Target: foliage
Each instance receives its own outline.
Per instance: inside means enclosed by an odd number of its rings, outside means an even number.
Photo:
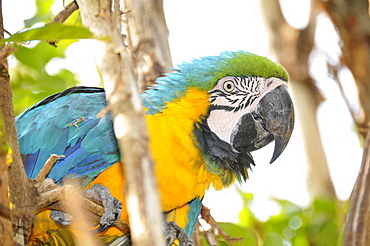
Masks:
[[[18,62],[15,68],[10,70],[11,81],[11,85],[13,93],[13,97],[15,113],[18,114],[30,106],[36,103],[42,99],[54,93],[59,92],[70,86],[76,85],[77,81],[71,71],[64,69],[60,70],[57,74],[52,75],[47,72],[46,68],[49,62],[54,58],[60,58],[64,53],[60,51],[71,43],[67,41],[59,46],[65,46],[62,48],[56,48],[45,42],[40,42],[30,49],[22,45],[16,45],[17,50],[14,54]]]
[[[342,203],[337,200],[319,199],[313,202],[308,207],[303,208],[287,200],[273,200],[280,206],[280,213],[272,216],[266,221],[262,222],[258,220],[250,209],[253,199],[253,195],[241,192],[240,193],[244,201],[244,207],[239,216],[239,224],[227,223],[218,223],[221,227],[229,236],[237,238],[244,238],[243,240],[235,243],[228,243],[218,235],[219,245],[224,246],[230,245],[237,246],[297,246],[332,246],[341,245],[341,236],[344,224],[345,208]],[[204,239],[202,245],[207,245]]]
[[[11,78],[11,85],[13,93],[13,99],[15,114],[17,115],[35,103],[52,94],[62,91],[68,87],[76,85],[78,81],[73,73],[66,69],[61,69],[55,74],[50,74],[47,68],[54,59],[61,59],[65,58],[65,51],[71,44],[78,41],[77,39],[86,38],[92,38],[91,32],[82,26],[78,13],[72,14],[64,24],[47,24],[42,27],[32,28],[35,25],[44,24],[50,22],[53,16],[51,10],[54,0],[36,0],[37,11],[33,17],[25,21],[25,27],[32,29],[20,32],[1,42],[12,42],[14,49],[14,56],[16,60],[16,66],[9,70]],[[24,43],[31,40],[41,40],[43,41],[32,42]],[[47,43],[52,40],[52,44]],[[56,42],[56,47],[52,45]]]
[[[93,37],[92,33],[87,29],[83,27],[66,25],[57,23],[53,23],[39,28],[35,28],[22,32],[13,35],[7,39],[3,40],[0,40],[0,44],[7,42],[22,42],[34,40],[42,40],[47,41],[51,40],[68,39],[84,39]]]

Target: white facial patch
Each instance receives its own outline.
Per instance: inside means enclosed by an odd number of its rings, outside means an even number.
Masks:
[[[286,86],[287,83],[277,78],[270,78],[266,79],[261,77],[236,77],[228,76],[219,80],[214,88],[208,93],[210,94],[211,110],[207,122],[211,130],[222,140],[230,144],[231,135],[234,129],[238,126],[238,122],[241,117],[246,114],[254,111],[262,97],[269,92],[279,86],[282,85]]]
[[[230,143],[231,134],[234,128],[236,127],[239,120],[241,116],[248,112],[247,110],[239,111],[236,113],[228,111],[220,110],[212,110],[207,120],[208,125],[212,131],[213,132],[222,140],[228,143]]]

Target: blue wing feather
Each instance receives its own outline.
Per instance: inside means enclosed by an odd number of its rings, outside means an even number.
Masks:
[[[187,216],[188,216],[188,221],[185,228],[185,232],[189,235],[193,235],[192,234],[195,228],[197,221],[198,223],[198,219],[202,206],[202,199],[196,198],[192,200],[192,201],[188,203],[189,209]]]
[[[65,155],[55,163],[48,176],[53,179],[58,183],[68,176],[79,177],[89,180],[93,179],[100,173],[113,164],[119,161],[120,157],[115,137],[113,131],[111,114],[109,112],[100,118],[96,115],[107,106],[104,90],[99,88],[77,87],[73,87],[61,93],[50,96],[26,111],[16,118],[19,143],[24,164],[27,174],[31,178],[35,178],[40,171],[51,154]],[[85,119],[76,124],[78,127],[72,124],[82,117]]]
[[[35,164],[37,161],[38,156],[39,152],[38,150],[37,152],[30,154],[26,155],[22,155],[22,159],[24,163],[25,170],[28,175],[30,178],[34,178],[32,174],[35,166]],[[27,161],[29,163],[33,163],[33,165],[27,165]]]

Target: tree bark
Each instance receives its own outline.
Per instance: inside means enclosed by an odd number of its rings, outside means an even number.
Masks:
[[[148,144],[148,135],[146,131],[146,125],[144,117],[142,104],[136,82],[136,76],[134,72],[134,67],[124,43],[121,33],[121,9],[118,1],[99,1],[100,7],[97,1],[89,0],[78,0],[84,25],[90,29],[97,37],[109,37],[110,41],[106,42],[102,42],[103,56],[100,67],[106,91],[108,103],[113,116],[114,128],[121,155],[121,160],[124,164],[126,183],[125,194],[125,198],[129,214],[132,242],[136,245],[164,245],[163,228],[163,224],[161,217],[159,201],[154,176],[153,164],[149,153]],[[134,10],[131,11],[138,13]]]
[[[341,63],[350,69],[354,77],[362,110],[362,114],[352,113],[360,134],[365,138],[370,120],[370,30],[369,7],[369,2],[366,0],[331,0],[327,1],[319,1],[324,9],[331,19],[337,30],[343,43],[341,46],[342,54],[341,59]],[[363,115],[363,117],[356,117],[356,115]],[[350,112],[354,110],[349,107]]]
[[[282,64],[287,69],[289,76],[290,88],[292,92],[299,122],[301,127],[308,165],[307,184],[309,193],[311,200],[322,197],[336,197],[334,187],[330,175],[324,150],[321,142],[319,129],[317,124],[316,111],[319,104],[322,100],[322,96],[316,87],[313,80],[309,74],[309,56],[314,45],[314,34],[316,25],[317,9],[316,4],[311,4],[311,10],[309,22],[306,28],[299,30],[295,29],[288,24],[283,16],[280,5],[278,0],[260,0],[262,11],[269,36],[270,46],[278,62]]]
[[[366,0],[331,0],[327,1],[318,1],[331,19],[337,30],[342,42],[341,49],[342,53],[339,70],[341,66],[347,66],[351,71],[355,80],[362,113],[359,114],[352,109],[348,103],[347,104],[359,132],[362,137],[366,139],[361,167],[350,199],[350,207],[345,227],[343,245],[353,246],[358,245],[367,245],[370,240],[370,205],[370,178],[369,174],[370,166],[370,136],[369,132],[370,112],[370,31],[369,6],[370,2]],[[341,86],[340,87],[343,95],[345,95]]]
[[[10,79],[8,71],[7,59],[10,49],[9,47],[1,47],[0,54],[0,108],[1,128],[1,132],[4,128],[5,133],[2,137],[6,137],[2,141],[2,146],[5,147],[5,141],[11,154],[4,153],[5,149],[1,150],[0,164],[1,174],[1,183],[2,197],[0,203],[4,212],[6,210],[8,214],[5,219],[10,218],[14,229],[9,231],[8,223],[2,219],[5,224],[2,224],[0,234],[5,236],[0,239],[5,243],[0,243],[2,245],[25,245],[30,233],[33,217],[33,211],[28,209],[24,205],[29,205],[30,198],[35,195],[35,189],[29,185],[29,181],[23,167],[20,155],[16,131],[12,101],[12,95],[10,87]],[[4,38],[4,33],[2,10],[2,4],[0,0],[0,38]],[[13,238],[13,243],[8,243],[9,237]],[[10,197],[8,199],[8,193]]]
[[[0,235],[4,235],[0,237],[0,245],[10,245],[14,243],[12,238],[13,232],[10,214],[10,203],[8,195],[9,185],[9,172],[8,172],[10,161],[11,155],[9,152],[10,148],[5,138],[5,133],[3,117],[1,112],[0,119],[0,182]],[[1,62],[0,63],[0,71],[2,71],[0,75],[0,84],[5,84],[8,79],[9,81],[9,75],[7,72],[7,64],[6,60]],[[4,38],[4,29],[3,20],[2,1],[0,0],[0,38]],[[0,52],[4,50],[4,46],[0,47]],[[0,104],[2,109],[3,105]]]
[[[0,238],[0,245],[12,245],[13,243],[12,237],[13,233],[11,219],[10,203],[8,195],[9,190],[9,175],[8,173],[9,165],[7,165],[11,163],[11,155],[9,152],[10,148],[5,138],[6,138],[3,119],[3,110],[0,116],[0,235],[2,235]],[[4,60],[0,60],[0,83],[1,85],[9,83],[9,75],[7,69],[7,63],[6,59],[2,59]],[[4,32],[2,10],[2,1],[0,0],[0,38],[4,38]],[[3,100],[4,99],[0,98],[0,103],[2,109],[3,107]],[[4,49],[3,45],[0,49],[0,54]]]
[[[124,0],[126,19],[126,29],[128,33],[128,42],[130,54],[135,65],[138,86],[140,91],[145,90],[148,86],[153,84],[157,78],[161,76],[165,72],[167,68],[172,66],[171,56],[168,39],[168,30],[166,24],[163,8],[163,0],[143,0],[139,1],[135,0]]]
[[[370,171],[370,129],[369,129],[365,143],[363,157],[361,166],[360,171],[353,190],[350,201],[350,206],[345,228],[343,243],[343,245],[349,246],[353,246],[368,245],[368,242],[370,242]]]
[[[11,158],[9,152],[9,147],[5,139],[5,131],[4,131],[2,119],[0,117],[0,177],[0,236],[0,245],[12,245],[13,243],[12,236],[13,232],[12,227],[10,213],[10,203],[8,195],[9,183],[8,168],[9,158]]]

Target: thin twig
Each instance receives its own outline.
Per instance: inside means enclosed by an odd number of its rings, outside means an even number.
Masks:
[[[79,8],[76,2],[74,1],[73,1],[65,7],[65,9],[60,12],[54,17],[52,21],[49,22],[49,24],[56,23],[62,23],[66,21],[75,11]]]
[[[14,35],[12,34],[8,31],[4,29],[4,32],[8,34],[10,36]]]
[[[204,235],[206,240],[208,244],[208,245],[213,246],[218,246],[218,245],[213,229],[209,229],[211,230],[204,231]]]
[[[326,62],[328,68],[332,75],[332,79],[336,82],[340,91],[342,97],[350,113],[353,120],[356,125],[358,131],[361,132],[362,132],[363,128],[361,128],[361,123],[357,116],[356,117],[356,113],[351,105],[351,104],[348,97],[346,96],[345,91],[340,81],[338,76],[338,72],[339,68],[332,65],[328,62]],[[366,131],[368,130],[367,128]]]
[[[107,114],[111,109],[111,105],[108,105],[108,106],[102,109],[96,116],[98,118],[100,118]]]
[[[65,9],[58,13],[48,24],[58,23],[62,23],[66,21],[72,14],[73,13],[79,8],[76,2],[74,1],[73,1],[65,7]],[[57,40],[48,41],[49,44],[55,47],[57,47],[56,43],[60,41]]]
[[[368,131],[364,148],[363,157],[360,170],[355,184],[351,195],[350,202],[351,203],[347,219],[345,226],[345,230],[344,234],[343,245],[353,246],[362,245],[367,245],[369,238],[370,226],[369,222],[370,214],[370,171],[369,173],[370,165],[370,135]]]
[[[231,237],[223,230],[212,216],[210,212],[210,209],[208,208],[203,205],[201,211],[201,218],[205,220],[211,227],[213,232],[216,230],[217,230],[218,234],[223,238],[229,243],[234,243],[242,241],[245,238],[237,238]],[[209,231],[205,232],[205,234],[206,237],[210,237],[208,234],[211,232]]]
[[[200,246],[202,245],[200,235],[200,228],[199,230],[200,225],[199,221],[198,221],[196,226],[192,235],[192,238],[194,246]]]
[[[40,181],[46,180],[45,179],[46,177],[55,163],[59,158],[62,158],[66,156],[62,155],[59,156],[55,154],[52,154],[46,162],[42,169],[40,171],[38,175],[36,176],[35,180]]]

